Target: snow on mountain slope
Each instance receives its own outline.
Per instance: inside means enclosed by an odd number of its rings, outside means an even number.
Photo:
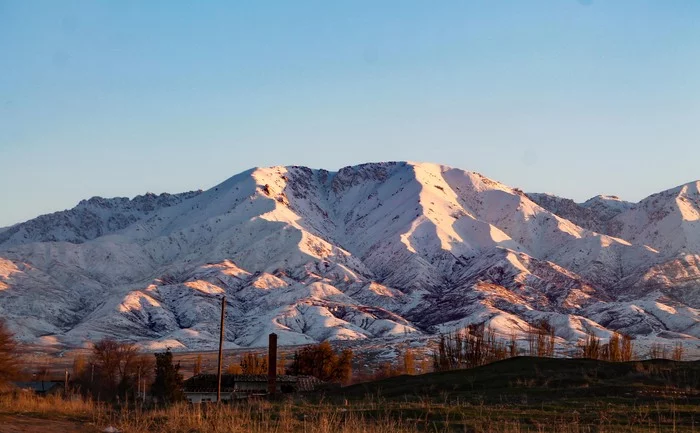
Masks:
[[[23,340],[32,341],[48,336],[74,346],[108,336],[142,342],[147,347],[211,348],[216,344],[220,296],[227,296],[227,342],[230,347],[263,345],[269,332],[277,331],[283,344],[299,344],[328,339],[361,340],[423,334],[485,320],[504,333],[525,328],[527,323],[544,318],[560,324],[559,338],[574,340],[587,328],[604,336],[617,326],[647,335],[658,334],[697,338],[697,263],[694,224],[697,219],[697,184],[674,192],[678,210],[660,219],[646,218],[624,203],[601,197],[578,206],[580,215],[594,214],[598,221],[615,221],[630,238],[608,236],[573,223],[555,212],[540,197],[537,204],[520,191],[473,173],[435,164],[392,162],[347,167],[335,172],[293,166],[260,168],[243,172],[206,191],[169,195],[145,195],[132,200],[93,198],[68,211],[46,215],[0,232],[0,308]],[[670,259],[653,249],[665,242],[689,254]],[[649,231],[659,220],[669,237],[667,241]],[[673,308],[678,318],[659,320],[658,313]],[[643,209],[669,208],[658,200]]]
[[[633,207],[633,203],[624,201],[615,196],[610,196],[600,195],[592,198],[583,203],[577,203],[572,200],[545,193],[528,193],[527,197],[542,207],[561,217],[589,230],[613,236],[619,236],[618,231],[610,224],[610,220],[621,213]]]
[[[636,285],[637,289],[630,292],[626,297],[632,298],[644,294],[655,291],[663,292],[667,297],[671,298],[695,308],[700,308],[700,255],[696,254],[687,254],[654,266],[648,269]]]
[[[594,210],[572,200],[545,193],[527,193],[528,198],[545,209],[582,227],[596,232],[605,233],[605,221],[602,220],[601,215],[597,214]]]
[[[527,195],[543,207],[560,216],[571,220],[584,227],[592,227],[599,232],[623,239],[635,245],[647,245],[659,252],[661,256],[669,258],[690,253],[700,253],[700,181],[695,181],[650,196],[635,204],[623,201],[614,196],[597,196],[579,205],[570,200],[546,194],[529,194]]]
[[[700,252],[700,182],[696,181],[652,195],[635,204],[622,201],[615,197],[597,196],[580,205],[573,204],[580,209],[592,212],[602,231],[626,240],[635,245],[645,245],[657,252],[657,258],[647,266],[640,267],[634,270],[623,271],[621,282],[612,288],[616,295],[626,299],[634,299],[656,291],[679,301],[695,307],[700,306],[700,262],[697,257]],[[530,194],[534,199],[561,216],[570,216],[574,219],[581,216],[570,206],[561,205],[572,201],[542,194]]]
[[[634,207],[633,203],[622,200],[618,196],[598,195],[579,205],[580,206],[591,211],[601,222],[606,222],[618,215]]]
[[[96,197],[81,201],[74,209],[41,216],[22,224],[19,224],[0,230],[0,245],[7,246],[26,244],[32,242],[65,241],[73,243],[81,243],[125,228],[148,215],[158,209],[172,206],[196,195],[201,191],[194,191],[185,193],[172,195],[166,193],[159,195],[149,193],[130,200],[126,198],[117,198],[107,199]]]
[[[29,340],[42,335],[59,335],[68,330],[85,316],[85,312],[94,308],[96,304],[95,299],[104,288],[100,283],[72,274],[70,278],[64,278],[71,273],[69,268],[56,264],[46,272],[28,263],[0,258],[0,317],[10,318],[13,330],[22,340]]]
[[[631,244],[624,240],[586,230],[544,209],[532,201],[523,193],[492,181],[480,175],[450,168],[445,173],[445,177],[458,192],[462,204],[480,219],[498,227],[523,246],[525,251],[535,257],[552,261],[598,284],[605,286],[613,286],[642,266],[648,266],[656,260],[656,253],[647,247]]]
[[[484,281],[504,287],[510,295],[520,297],[520,302],[513,302],[519,307],[526,305],[531,309],[576,313],[584,306],[609,299],[605,292],[593,286],[581,277],[551,262],[539,260],[522,253],[505,250],[495,250],[474,260],[466,267],[457,272],[454,277],[455,287],[450,290],[459,294],[465,285],[477,284]]]
[[[674,301],[659,294],[650,294],[649,296],[629,302],[615,302],[595,305],[584,312],[588,317],[603,326],[618,330],[633,335],[645,335],[654,334],[668,338],[679,338],[685,340],[690,340],[700,338],[700,310],[688,306]]]
[[[615,217],[613,221],[620,226],[620,235],[634,243],[649,245],[657,250],[665,257],[674,257],[680,254],[695,253],[700,253],[700,181],[695,181],[651,196],[643,200],[630,209]]]

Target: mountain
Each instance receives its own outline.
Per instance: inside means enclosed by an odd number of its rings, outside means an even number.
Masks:
[[[650,196],[635,204],[622,201],[615,197],[597,196],[581,204],[575,203],[571,200],[546,194],[528,194],[531,198],[545,208],[560,216],[574,221],[583,226],[597,227],[600,232],[626,240],[636,245],[645,245],[657,252],[655,263],[641,274],[634,277],[638,279],[634,284],[628,284],[625,291],[617,290],[617,295],[625,299],[633,299],[647,293],[658,292],[674,300],[695,308],[700,308],[700,275],[698,271],[700,244],[700,181],[695,181]]]
[[[628,202],[621,200],[616,196],[610,196],[600,195],[592,198],[583,203],[577,203],[572,200],[545,193],[527,193],[528,197],[533,201],[544,208],[561,217],[567,219],[583,228],[613,236],[618,234],[614,227],[610,222],[614,217],[633,207],[633,203]]]
[[[595,217],[597,219],[602,222],[606,222],[623,212],[633,207],[633,203],[621,200],[618,196],[598,195],[581,204],[582,207],[591,211]]]
[[[561,342],[574,342],[588,330],[604,337],[615,331],[632,333],[641,339],[681,339],[696,346],[700,340],[700,240],[698,228],[698,184],[689,184],[632,204],[602,195],[580,205],[564,198],[523,192],[475,173],[435,164],[391,162],[346,167],[336,172],[295,166],[258,168],[243,172],[206,191],[82,201],[72,210],[42,216],[0,231],[0,311],[22,340],[44,344],[80,345],[107,336],[139,342],[146,348],[212,348],[217,342],[220,298],[227,296],[226,338],[228,347],[264,346],[268,332],[277,331],[283,344],[300,344],[322,340],[393,341],[487,321],[501,335],[522,332],[531,322],[546,319],[555,324]]]
[[[636,243],[650,245],[666,257],[673,257],[681,254],[696,253],[700,251],[700,181],[696,181],[650,196],[628,210],[615,217],[613,220],[621,237]]]
[[[159,195],[149,193],[142,196],[138,196],[131,200],[127,198],[119,198],[107,199],[96,197],[82,201],[74,208],[70,210],[41,216],[25,223],[0,229],[0,245],[7,246],[24,244],[32,242],[63,241],[79,244],[126,228],[150,212],[177,204],[202,192],[200,191],[172,195],[166,193]]]

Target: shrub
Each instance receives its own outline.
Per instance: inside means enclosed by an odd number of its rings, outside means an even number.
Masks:
[[[171,351],[169,349],[165,352],[155,354],[156,363],[155,364],[155,379],[151,389],[152,395],[164,403],[169,404],[180,401],[184,399],[184,395],[182,390],[183,386],[183,377],[180,373],[180,364],[174,365]]]

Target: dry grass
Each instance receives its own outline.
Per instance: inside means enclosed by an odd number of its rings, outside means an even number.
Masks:
[[[604,404],[565,411],[562,407],[530,407],[482,405],[454,402],[437,403],[433,401],[413,402],[391,402],[370,398],[363,401],[346,405],[312,404],[303,401],[269,402],[263,400],[229,406],[225,405],[197,406],[182,404],[165,409],[142,411],[138,409],[126,410],[115,410],[88,400],[66,400],[52,396],[44,398],[24,393],[0,396],[0,414],[18,414],[46,419],[48,428],[52,419],[71,419],[93,424],[100,428],[111,425],[126,433],[261,433],[265,432],[294,433],[361,433],[456,432],[491,433],[549,432],[579,433],[596,432],[699,432],[694,423],[677,423],[676,412],[695,410],[681,407],[662,407],[653,405],[629,407],[612,407]]]
[[[405,432],[416,432],[414,426],[403,421],[388,418],[378,419],[368,419],[357,413],[342,412],[336,408],[318,407],[300,411],[291,405],[250,404],[252,405],[196,407],[184,405],[140,415],[132,413],[119,415],[111,422],[126,433],[166,432],[181,433],[201,432],[222,433],[302,432],[315,433],[351,433],[370,432],[374,433]]]
[[[166,409],[146,410],[135,408],[120,410],[106,404],[80,398],[65,400],[57,396],[39,397],[26,393],[0,395],[0,432],[4,419],[17,418],[36,420],[47,431],[55,431],[51,425],[58,420],[69,421],[81,430],[91,423],[98,431],[110,425],[125,433],[218,433],[257,433],[268,432],[291,433],[382,433],[435,432],[503,433],[542,432],[583,433],[700,432],[699,364],[695,363],[674,363],[670,361],[654,361],[630,363],[610,363],[588,360],[565,360],[518,358],[469,370],[396,378],[340,389],[323,395],[296,395],[293,400],[274,402],[259,400],[227,406],[196,406],[181,404]]]
[[[71,399],[66,399],[57,395],[52,395],[44,397],[39,397],[31,393],[22,391],[0,394],[0,412],[8,414],[18,414],[43,417],[46,418],[54,417],[63,418],[90,419],[99,414],[106,411],[106,408],[91,401],[78,397]]]

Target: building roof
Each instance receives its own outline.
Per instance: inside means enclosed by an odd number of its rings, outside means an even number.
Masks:
[[[185,392],[216,392],[217,386],[217,374],[200,374],[187,379],[184,383],[184,388]],[[262,383],[266,384],[269,376],[265,375],[239,374],[240,375],[222,374],[221,383],[222,392],[231,392],[234,390],[236,383]],[[310,382],[321,382],[317,379],[304,376],[280,375],[276,375],[276,382],[280,384],[303,384],[304,389],[308,387]]]
[[[37,393],[46,392],[63,385],[59,382],[43,381],[31,381],[29,382],[15,382],[13,383],[17,388],[25,390],[30,390]]]

